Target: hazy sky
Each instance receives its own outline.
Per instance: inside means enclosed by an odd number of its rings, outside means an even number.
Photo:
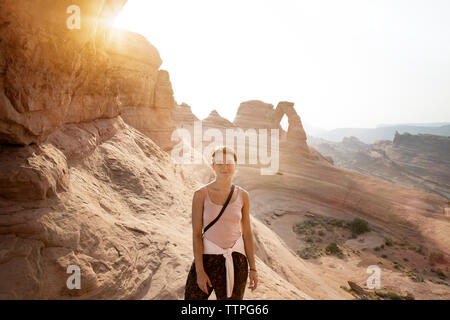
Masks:
[[[188,103],[201,120],[214,109],[232,122],[240,102],[256,99],[276,105],[280,100],[292,101],[303,122],[311,125],[328,129],[342,127],[372,127],[380,123],[423,122],[437,122],[450,121],[450,0],[370,0],[323,0],[225,0],[129,0],[116,22],[116,26],[143,34],[158,49],[163,60],[162,68],[169,71],[176,101]]]

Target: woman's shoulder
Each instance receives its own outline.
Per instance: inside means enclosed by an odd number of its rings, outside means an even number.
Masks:
[[[246,192],[247,194],[247,190],[241,186],[236,184],[234,184],[236,189],[242,191],[242,192]]]
[[[206,195],[206,186],[208,185],[202,185],[204,186],[200,186],[195,189],[194,190],[194,197],[196,196],[201,198],[202,200]]]
[[[242,186],[236,186],[239,187],[239,191],[241,192],[241,196],[244,198],[247,198],[248,200],[249,196],[248,191],[244,188],[240,187]]]
[[[206,190],[208,185],[209,187],[210,183],[197,187],[198,188],[194,189],[194,193],[198,193],[196,192],[203,194]],[[240,186],[235,184],[235,188],[240,191],[244,193],[248,196],[249,195],[247,190],[244,188]]]
[[[204,189],[207,185],[208,184],[200,186],[195,189],[194,188],[194,192]]]
[[[248,193],[248,192],[245,188],[241,187],[243,186],[235,185],[237,188],[243,192]]]

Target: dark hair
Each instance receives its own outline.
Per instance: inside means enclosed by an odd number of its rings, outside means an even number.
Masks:
[[[227,154],[229,153],[233,154],[234,160],[236,163],[237,161],[237,156],[233,148],[225,146],[222,145],[215,148],[211,155],[212,158],[211,163],[214,163],[214,158],[216,154],[216,153],[221,152]]]

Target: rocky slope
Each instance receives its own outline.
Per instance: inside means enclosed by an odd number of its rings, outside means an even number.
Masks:
[[[192,247],[190,231],[190,204],[194,189],[199,186],[201,178],[196,171],[173,164],[168,154],[163,151],[149,138],[127,125],[119,118],[99,120],[90,123],[65,125],[50,135],[46,141],[36,146],[20,147],[3,145],[0,154],[1,174],[0,257],[0,297],[6,299],[182,299],[185,278],[192,259]],[[257,240],[258,264],[263,278],[260,290],[246,296],[257,298],[305,299],[329,297],[342,298],[345,294],[330,288],[301,262],[273,233],[255,219],[253,223]],[[81,268],[82,290],[67,290],[67,267],[75,264]],[[277,254],[268,258],[267,253],[275,250]]]

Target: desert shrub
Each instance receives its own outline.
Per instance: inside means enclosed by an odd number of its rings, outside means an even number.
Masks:
[[[381,297],[385,299],[398,300],[402,300],[402,297],[396,293],[391,291],[383,290],[376,290],[376,294]]]
[[[337,255],[339,257],[343,257],[343,253],[341,249],[339,248],[335,242],[330,242],[325,249],[325,251],[329,256],[330,254]]]
[[[392,246],[394,244],[392,240],[392,239],[385,237],[384,240],[384,244],[387,246]]]
[[[325,235],[323,231],[321,229],[318,233],[319,236],[324,236]]]
[[[403,247],[407,246],[409,244],[404,240],[403,240],[398,243],[398,244]]]
[[[318,225],[318,222],[317,222],[313,220],[308,220],[304,222],[304,225],[310,227],[314,227]]]
[[[293,231],[298,234],[307,235],[313,235],[315,234],[315,230],[312,228],[315,227],[317,224],[317,222],[309,220],[308,220],[301,223],[296,223],[293,227]]]
[[[345,221],[340,219],[331,218],[328,222],[330,224],[334,226],[340,227],[344,227],[345,225]]]
[[[354,218],[348,225],[349,229],[354,233],[358,235],[367,232],[371,231],[370,230],[368,222],[364,220],[359,218]]]
[[[440,269],[434,270],[433,268],[432,271],[436,273],[440,279],[445,280],[447,277],[445,273]]]
[[[381,257],[386,259],[387,257],[387,255],[386,254],[382,254]]]
[[[311,246],[301,250],[297,250],[297,253],[301,258],[306,260],[312,258],[316,258],[322,255],[322,251],[319,247],[315,246]]]
[[[416,272],[411,271],[407,271],[406,273],[411,280],[415,282],[422,282],[424,281],[423,277],[419,274],[414,273]]]
[[[424,255],[425,255],[425,253],[421,245],[418,249],[417,247],[415,251],[419,254]]]
[[[309,230],[305,224],[301,223],[298,223],[294,225],[293,230],[295,233],[300,234],[309,234]]]

